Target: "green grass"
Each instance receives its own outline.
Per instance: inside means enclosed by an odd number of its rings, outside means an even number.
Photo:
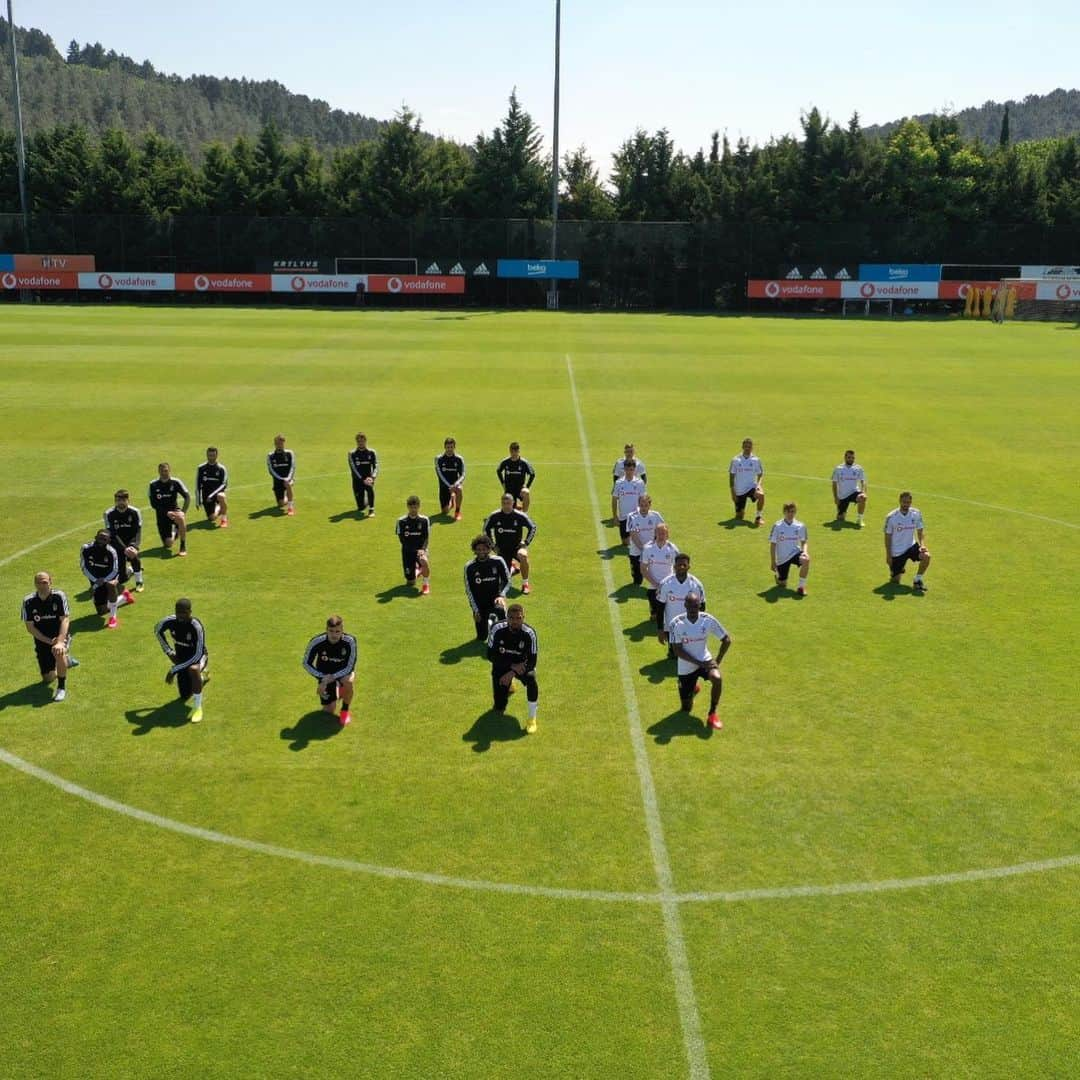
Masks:
[[[655,895],[658,888],[610,612],[619,620],[676,891],[718,893],[940,875],[1080,855],[1076,687],[1080,356],[1076,333],[1057,327],[557,315],[30,308],[6,306],[0,342],[1,502],[0,747],[80,787],[182,823],[314,855],[485,882]],[[107,811],[0,763],[0,1006],[3,1076],[673,1077],[689,1071],[660,904],[510,894],[391,879],[209,843]],[[714,1076],[1067,1076],[1079,1055],[1077,864],[1047,872],[894,891],[680,904],[680,919],[708,1064]],[[189,481],[212,441],[230,470],[232,530],[193,530],[188,560],[146,558],[147,590],[107,634],[85,599],[74,601],[79,658],[65,705],[46,705],[17,605],[43,567],[72,598],[83,592],[76,556],[120,484],[142,505],[160,459]],[[654,500],[735,641],[725,666],[724,731],[711,738],[678,712],[674,679],[616,551],[614,610],[601,571],[616,531],[598,543],[590,481],[607,517],[610,465],[630,438],[646,461]],[[526,738],[490,720],[488,666],[474,647],[460,578],[470,538],[499,499],[494,467],[513,438],[536,466],[533,594],[525,606],[542,644],[540,733]],[[731,527],[725,468],[749,434],[766,464],[767,520],[791,497],[810,530],[811,590],[805,601],[771,595],[766,531]],[[432,460],[451,433],[469,466],[463,523],[433,522],[431,597],[402,596],[394,520],[413,491],[436,514]],[[181,594],[193,597],[214,661],[201,727],[182,723],[151,628]],[[322,727],[300,653],[334,610],[361,642],[354,724],[340,734]],[[888,591],[880,526],[901,488],[913,489],[934,558],[927,597]],[[868,528],[834,531],[827,477],[850,445],[870,477]],[[376,518],[330,520],[353,506],[344,457],[361,428],[381,457]],[[272,502],[263,457],[280,429],[298,455],[297,517],[259,514]],[[593,470],[585,469],[566,358],[571,358]]]

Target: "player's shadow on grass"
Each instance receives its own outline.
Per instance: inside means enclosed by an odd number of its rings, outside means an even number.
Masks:
[[[680,709],[663,718],[647,728],[647,732],[654,736],[656,744],[667,745],[676,737],[692,736],[705,740],[711,738],[713,729],[700,719]]]
[[[324,741],[337,735],[342,729],[337,716],[318,709],[303,715],[293,727],[284,727],[280,733],[280,738],[289,742],[289,750],[294,751],[305,750],[312,741]]]
[[[472,637],[459,645],[444,649],[440,655],[440,663],[446,665],[456,665],[466,658],[485,655],[485,642]]]
[[[872,591],[886,601],[891,601],[900,596],[916,596],[920,597],[926,594],[916,592],[911,586],[901,583],[884,582]]]
[[[348,510],[329,516],[327,520],[331,523],[340,523],[344,521],[357,521],[364,520],[365,515],[363,511],[356,509]]]
[[[81,634],[88,633],[94,633],[105,629],[107,617],[92,613],[81,616],[70,623],[69,632],[73,635],[77,633]]]
[[[190,723],[190,713],[186,704],[177,697],[163,705],[130,709],[125,712],[126,720],[134,726],[130,734],[142,737],[157,728],[177,728],[185,726]]]
[[[675,665],[671,657],[665,656],[639,668],[639,673],[645,676],[650,683],[659,684],[670,678],[675,673]]]
[[[22,688],[10,692],[0,697],[0,711],[10,707],[20,707],[29,706],[33,708],[39,708],[52,702],[52,696],[55,690],[55,684],[46,684],[42,682],[34,682]]]
[[[612,560],[621,555],[626,556],[626,547],[621,542],[612,545],[605,549],[598,549],[596,553],[603,559],[608,560]]]
[[[609,594],[609,599],[614,599],[616,603],[623,604],[634,598],[640,598],[643,587],[629,582],[618,587],[614,592]]]
[[[655,638],[657,633],[656,623],[653,618],[648,618],[634,626],[624,628],[623,632],[631,641],[638,642],[651,638]]]
[[[731,518],[718,521],[717,524],[729,530],[732,530],[741,527],[755,528],[752,519],[744,518],[741,519],[733,516]]]
[[[763,591],[756,594],[768,603],[774,604],[784,598],[797,599],[804,599],[796,591],[785,586],[775,584]]]
[[[286,511],[282,508],[276,505],[272,505],[248,514],[249,520],[254,520],[266,517],[277,517],[286,516]]]
[[[178,548],[169,549],[161,545],[156,547],[140,551],[140,555],[141,559],[152,558],[158,560],[169,560],[175,557],[180,557],[175,554]]]
[[[391,603],[394,599],[402,597],[410,597],[414,598],[420,595],[417,589],[414,585],[403,583],[386,589],[380,592],[375,594],[378,603],[383,604]]]
[[[860,531],[857,521],[851,521],[846,519],[842,520],[836,518],[823,522],[821,527],[829,529],[834,532],[839,532],[847,530],[851,530]]]
[[[515,717],[490,709],[479,715],[470,728],[462,736],[463,742],[472,743],[473,752],[482,753],[488,751],[493,742],[510,742],[525,738],[526,734]]]

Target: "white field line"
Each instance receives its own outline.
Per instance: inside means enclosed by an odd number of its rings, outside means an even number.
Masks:
[[[672,871],[645,740],[632,672],[623,634],[619,609],[613,598],[616,589],[609,560],[602,560],[601,565],[608,603],[608,612],[626,707],[628,724],[656,878],[659,888],[666,943],[690,1076],[696,1078],[709,1078],[710,1070],[678,903],[675,898]],[[581,447],[598,548],[603,549],[606,544],[590,451],[574,375],[571,357],[566,355],[566,367]]]
[[[0,748],[0,761],[15,770],[98,807],[171,832],[246,851],[354,873],[472,891],[491,892],[561,900],[648,904],[663,904],[667,899],[680,903],[731,903],[873,893],[967,883],[1051,871],[1080,865],[1080,855],[1076,855],[1014,865],[900,879],[816,885],[800,885],[738,890],[677,893],[666,897],[659,893],[561,888],[480,880],[384,866],[312,853],[234,836],[183,823],[124,803],[75,784]]]

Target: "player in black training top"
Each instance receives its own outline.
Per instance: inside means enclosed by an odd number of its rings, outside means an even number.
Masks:
[[[103,529],[98,531],[93,541],[83,544],[80,553],[80,567],[88,580],[96,610],[99,615],[108,614],[107,629],[118,628],[117,608],[123,604],[133,604],[136,600],[126,588],[121,593],[119,585],[119,561],[116,550],[111,544],[109,532]]]
[[[192,613],[192,605],[189,599],[181,598],[176,601],[173,616],[167,617],[158,622],[154,632],[165,654],[173,662],[164,682],[171,685],[176,680],[179,699],[186,701],[193,696],[193,709],[189,718],[190,722],[197,723],[203,719],[202,694],[205,683],[209,681],[208,666],[209,661],[203,625]],[[172,637],[172,646],[167,641],[166,634]]]
[[[66,677],[68,669],[78,664],[69,654],[70,638],[70,611],[66,595],[61,591],[52,589],[51,575],[43,571],[37,573],[34,578],[35,590],[22,600],[21,618],[34,641],[36,657],[43,682],[49,684],[56,680],[58,685],[52,700],[59,702],[66,699]]]
[[[525,730],[530,734],[536,732],[539,690],[535,675],[538,657],[537,633],[525,622],[523,606],[515,603],[508,607],[505,620],[494,623],[487,640],[487,655],[492,664],[491,678],[495,711],[501,712],[505,710],[511,690],[511,683],[516,678],[525,685],[528,705],[528,718]]]
[[[367,508],[369,517],[375,515],[375,483],[378,473],[378,461],[376,452],[367,446],[367,438],[365,433],[356,433],[356,448],[347,455],[351,475],[353,492],[357,510],[362,512]]]
[[[355,637],[344,632],[342,618],[338,615],[332,615],[327,619],[325,632],[314,637],[308,644],[303,664],[306,670],[318,680],[317,691],[324,713],[334,714],[337,701],[341,700],[341,712],[338,718],[340,726],[344,727],[351,722],[350,707],[354,692],[355,668],[357,657],[357,645]]]
[[[110,535],[112,545],[117,553],[119,568],[119,583],[122,587],[129,578],[128,566],[129,562],[135,577],[135,592],[143,592],[144,582],[140,553],[142,522],[140,511],[130,505],[130,495],[126,489],[119,489],[114,494],[114,507],[103,513],[104,526]]]
[[[527,514],[514,508],[514,496],[508,491],[502,497],[500,510],[494,511],[484,520],[483,531],[490,539],[499,555],[510,568],[512,574],[520,570],[523,579],[522,590],[526,595],[532,590],[529,581],[530,566],[528,549],[534,538],[536,530],[535,524]]]
[[[196,491],[196,508],[203,507],[207,520],[221,528],[229,527],[226,490],[228,485],[228,470],[219,460],[219,450],[211,445],[206,451],[207,457],[205,462],[198,466],[196,473],[195,487]]]
[[[295,457],[294,452],[285,448],[285,435],[279,434],[274,437],[274,449],[267,456],[267,467],[272,479],[273,492],[279,509],[284,508],[288,517],[295,513],[293,488],[295,473]]]
[[[506,608],[505,597],[509,587],[510,573],[506,563],[500,556],[492,554],[492,543],[486,535],[480,534],[475,537],[471,545],[474,557],[464,568],[465,589],[471,608],[476,630],[476,638],[480,641],[486,640],[491,622],[500,620],[505,614]]]
[[[430,523],[427,517],[419,513],[421,501],[417,495],[410,495],[406,501],[407,513],[399,518],[396,524],[396,533],[401,544],[402,565],[406,583],[414,584],[418,572],[422,579],[421,594],[427,596],[430,592],[429,582],[430,570],[427,552],[430,533]]]
[[[515,441],[509,444],[509,457],[505,458],[497,467],[496,472],[504,491],[514,496],[515,505],[528,514],[531,496],[531,487],[535,479],[535,471],[529,462],[520,456],[520,444]]]
[[[444,453],[435,458],[435,467],[439,488],[439,504],[443,515],[452,514],[455,521],[460,521],[463,495],[463,485],[465,477],[465,462],[456,452],[456,440],[448,436],[444,442]]]
[[[179,556],[187,556],[186,539],[187,533],[186,512],[190,504],[190,493],[181,480],[171,476],[170,466],[166,461],[158,465],[158,479],[150,483],[148,493],[150,507],[154,510],[159,534],[165,548],[171,550],[174,538],[179,537]],[[183,502],[182,508],[177,505],[182,498]]]

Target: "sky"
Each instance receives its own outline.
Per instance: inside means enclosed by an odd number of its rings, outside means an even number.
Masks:
[[[864,126],[910,115],[1080,87],[1080,5],[1020,5],[1004,0],[958,5],[912,0],[900,5],[814,0],[771,0],[763,6],[694,0],[562,0],[561,154],[583,144],[606,179],[613,152],[640,127],[650,132],[666,126],[678,148],[688,153],[708,147],[713,130],[759,143],[799,131],[800,116],[814,106],[841,125],[857,110]],[[555,0],[405,0],[396,4],[366,0],[186,0],[181,4],[144,0],[117,0],[93,5],[81,0],[14,0],[15,23],[49,32],[63,54],[69,41],[96,42],[167,72],[270,79],[339,108],[387,120],[404,104],[420,115],[424,129],[466,143],[500,123],[513,88],[543,133],[548,151],[552,132]]]

